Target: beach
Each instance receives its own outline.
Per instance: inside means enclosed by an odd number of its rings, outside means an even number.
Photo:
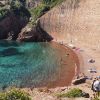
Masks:
[[[79,88],[86,92],[87,93],[89,93],[90,97],[93,97],[93,91],[91,89],[93,81],[95,78],[100,76],[100,66],[99,59],[100,61],[100,56],[99,52],[100,54],[100,49],[98,48],[89,47],[88,45],[88,47],[86,46],[83,47],[79,44],[74,44],[76,43],[72,44],[68,44],[65,42],[63,42],[63,45],[66,47],[67,46],[74,51],[77,55],[79,60],[79,65],[80,63],[79,68],[80,69],[75,72],[77,73],[78,71],[78,75],[81,76],[83,73],[87,78],[88,76],[88,78],[85,83],[77,85],[71,85],[70,88]],[[95,72],[91,72],[91,70],[95,70]],[[93,62],[89,62],[92,60],[93,60]],[[62,42],[57,42],[60,43]]]
[[[26,88],[26,89],[24,88],[25,91],[29,91],[28,92],[31,96],[33,99],[38,100],[45,100],[43,99],[50,100],[71,100],[68,98],[65,99],[61,98],[63,99],[58,98],[53,94],[65,93],[69,90],[74,88],[78,88],[87,93],[89,93],[90,97],[91,98],[77,98],[74,100],[91,100],[89,99],[93,98],[93,91],[91,89],[92,83],[95,77],[97,77],[99,74],[100,69],[98,63],[99,65],[99,50],[97,50],[89,48],[84,48],[77,46],[73,45],[74,47],[74,48],[70,45],[66,43],[63,42],[63,45],[62,42],[55,41],[53,41],[58,43],[55,44],[54,42],[54,47],[56,44],[57,48],[59,47],[63,47],[63,49],[61,49],[61,52],[66,53],[66,50],[68,54],[68,50],[71,52],[69,53],[74,52],[75,55],[73,56],[73,55],[70,57],[75,57],[77,59],[74,61],[79,62],[75,64],[77,64],[77,69],[74,65],[73,68],[73,70],[70,75],[68,79],[68,76],[66,79],[66,66],[60,66],[65,68],[61,70],[62,74],[62,75],[65,81],[62,81],[62,82],[59,80],[54,83],[56,84],[52,84],[52,85],[49,89],[48,87],[38,88],[30,89]],[[89,78],[93,77],[91,78],[93,79],[87,79],[85,83],[80,84],[76,85],[74,85],[70,83],[65,85],[66,81],[67,83],[69,79],[71,83],[72,81],[72,80],[76,79],[76,75],[82,76],[81,75],[81,74],[85,73],[83,74]],[[88,70],[92,67],[93,67],[94,65],[97,71],[97,73],[90,73]],[[94,59],[95,61],[94,63],[90,63],[89,61],[90,59]],[[64,58],[66,59],[62,59],[65,60],[67,63],[67,58]],[[68,49],[69,47],[70,49]]]
[[[51,42],[53,46],[57,48],[61,53],[57,55],[61,56],[60,57],[59,63],[61,63],[61,66],[59,74],[58,72],[59,76],[58,79],[56,81],[49,84],[48,85],[47,87],[49,88],[53,88],[60,87],[70,86],[72,81],[74,78],[76,73],[78,74],[79,72],[79,66],[80,66],[78,57],[75,52],[68,47],[65,47],[64,45],[57,43],[54,41],[52,42]],[[77,69],[77,70],[75,73],[75,69]]]
[[[52,82],[53,83],[47,84],[47,86],[39,88],[23,88],[21,89],[29,93],[32,98],[32,100],[45,100],[43,99],[50,100],[69,100],[68,98],[64,99],[57,98],[57,96],[55,94],[65,93],[71,89],[76,88],[78,88],[87,93],[89,93],[90,97],[89,99],[81,98],[77,99],[76,97],[76,100],[90,100],[91,97],[93,97],[93,91],[91,89],[92,83],[95,77],[99,76],[100,71],[99,62],[99,57],[100,59],[99,53],[99,49],[93,49],[85,47],[84,48],[74,44],[69,44],[65,42],[57,41],[52,41],[51,43],[56,49],[57,47],[60,53],[58,54],[59,56],[59,63],[63,63],[61,65],[61,69],[59,74],[60,76],[57,80]],[[81,84],[75,85],[71,82],[77,78],[77,76],[83,77],[82,74],[83,74],[89,78],[87,79],[86,78],[86,82]],[[92,73],[88,70],[92,67],[95,68],[97,72],[96,73]],[[89,62],[90,59],[96,60],[93,63]],[[91,78],[92,76],[92,79],[89,79]]]

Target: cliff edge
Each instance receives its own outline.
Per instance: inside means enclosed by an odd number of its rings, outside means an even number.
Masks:
[[[54,38],[59,41],[63,41],[67,43],[72,43],[76,45],[84,46],[89,47],[94,47],[99,48],[100,46],[100,0],[67,0],[60,5],[54,8],[46,14],[40,18],[40,23],[42,28]]]

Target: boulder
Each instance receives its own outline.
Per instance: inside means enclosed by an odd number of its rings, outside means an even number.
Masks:
[[[82,77],[83,78],[76,79],[72,81],[72,84],[76,85],[81,84],[86,82],[86,78]]]

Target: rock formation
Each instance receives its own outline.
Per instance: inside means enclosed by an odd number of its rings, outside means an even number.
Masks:
[[[61,40],[66,42],[67,43],[71,43],[77,45],[89,47],[94,47],[98,48],[100,47],[99,43],[100,45],[100,0],[65,0],[62,4],[54,8],[41,18],[40,19],[40,23],[42,28],[53,37],[56,39],[54,40]]]
[[[39,38],[35,40],[41,40],[40,37],[40,33],[42,33],[44,31],[49,34],[49,36],[53,37],[56,40],[64,41],[67,43],[71,43],[76,45],[80,45],[81,43],[81,46],[92,47],[100,48],[100,29],[99,30],[100,24],[100,10],[100,0],[65,0],[63,3],[56,7],[55,7],[40,18],[40,23],[39,27],[37,31],[36,28],[34,33],[32,28],[31,34],[29,33],[30,36],[28,36],[33,38],[31,38],[34,42],[34,39],[38,37]],[[11,17],[7,17],[7,18],[0,22],[0,39],[4,39],[8,37],[8,32],[12,33],[11,29],[10,28],[11,24],[12,23],[13,23],[12,26],[13,29],[17,30],[19,29],[20,31],[14,33],[18,34],[25,25],[20,27],[19,27],[22,22],[19,19],[19,18]],[[17,20],[14,23],[14,18]],[[18,24],[16,26],[16,23],[20,23]],[[39,29],[42,29],[43,31],[40,30]],[[26,31],[25,35],[27,33]],[[23,34],[25,37],[24,33]],[[23,40],[25,39],[20,39]],[[14,27],[15,26],[17,27]],[[22,32],[21,33],[22,35]]]
[[[17,39],[18,41],[22,41],[33,42],[31,41],[36,42],[44,42],[53,40],[53,37],[51,36],[41,28],[40,23],[39,21],[37,24],[38,25],[31,27],[33,28],[28,27],[28,25],[24,28],[22,30],[19,34]]]
[[[24,26],[28,23],[30,16],[29,12],[25,9],[21,9],[23,10],[19,12],[17,11],[13,12],[9,12],[9,15],[2,20],[0,22],[0,39],[6,39],[10,37],[12,38],[9,40],[13,39],[11,40],[16,40],[18,36],[18,35],[23,27],[26,27]],[[23,11],[27,12],[26,13],[26,15],[24,16],[20,16],[21,12],[23,15]]]

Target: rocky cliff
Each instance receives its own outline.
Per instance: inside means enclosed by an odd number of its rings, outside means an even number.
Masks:
[[[67,43],[72,43],[76,45],[79,45],[89,47],[87,46],[99,48],[100,40],[99,41],[100,35],[100,28],[99,30],[100,24],[100,0],[65,0],[63,3],[58,6],[55,7],[40,18],[40,23],[36,27],[31,30],[31,32],[27,32],[24,34],[25,33],[20,33],[19,37],[19,39],[22,34],[22,39],[20,40],[25,40],[30,39],[33,41],[44,40],[45,34],[44,35],[41,33],[43,32],[48,33],[48,36],[46,37],[50,36],[50,38],[52,37],[51,41],[54,37],[54,39],[59,41],[63,41]],[[11,17],[7,18],[4,20],[0,22],[0,38],[4,39],[8,37],[8,33],[12,33],[13,32],[17,34],[21,31],[21,28],[23,28],[26,24],[23,27],[23,24],[20,29],[19,26],[21,25],[13,25],[14,23],[16,24],[17,22],[21,24],[23,22],[21,22],[18,17],[16,20],[13,18],[14,19],[13,22]],[[26,35],[25,34],[28,34],[28,36]],[[18,31],[18,32],[15,31],[19,30]],[[38,27],[39,25],[39,29]],[[34,31],[35,29],[35,33]],[[40,31],[42,30],[42,32]],[[12,30],[13,29],[15,30]],[[40,35],[41,34],[41,37]],[[43,40],[42,38],[43,37]]]
[[[10,41],[12,38],[12,40],[16,40],[18,36],[18,35],[23,27],[25,27],[29,21],[30,15],[29,11],[25,8],[22,7],[21,10],[17,10],[19,9],[13,11],[9,11],[5,17],[1,20],[0,21],[0,39],[6,39],[10,37]]]
[[[18,40],[25,41],[48,41],[52,40],[52,37],[49,35],[43,30],[42,29],[39,24],[35,25],[34,25],[38,18],[38,17],[42,16],[45,12],[48,12],[46,11],[50,9],[45,8],[44,3],[43,4],[42,0],[36,0],[32,1],[34,0],[21,1],[15,0],[16,1],[10,0],[13,2],[8,1],[5,5],[6,7],[8,4],[10,8],[8,9],[5,7],[7,9],[2,8],[2,10],[0,12],[0,39]],[[27,27],[29,27],[32,26],[33,24],[33,28],[31,27],[31,29]],[[1,0],[4,1],[6,0]],[[17,4],[18,2],[18,6]],[[6,12],[8,13],[5,13]]]
[[[21,32],[19,34],[17,40],[20,41],[33,42],[47,42],[48,40],[48,42],[54,39],[53,38],[51,35],[50,35],[45,31],[41,28],[40,23],[39,21],[35,27],[34,25],[31,29],[27,24],[27,26],[23,28]]]
[[[100,0],[65,0],[62,4],[54,8],[41,18],[40,19],[40,24],[43,29],[53,37],[57,40],[65,41],[67,43],[72,43],[77,45],[93,47],[99,48],[100,40]]]

